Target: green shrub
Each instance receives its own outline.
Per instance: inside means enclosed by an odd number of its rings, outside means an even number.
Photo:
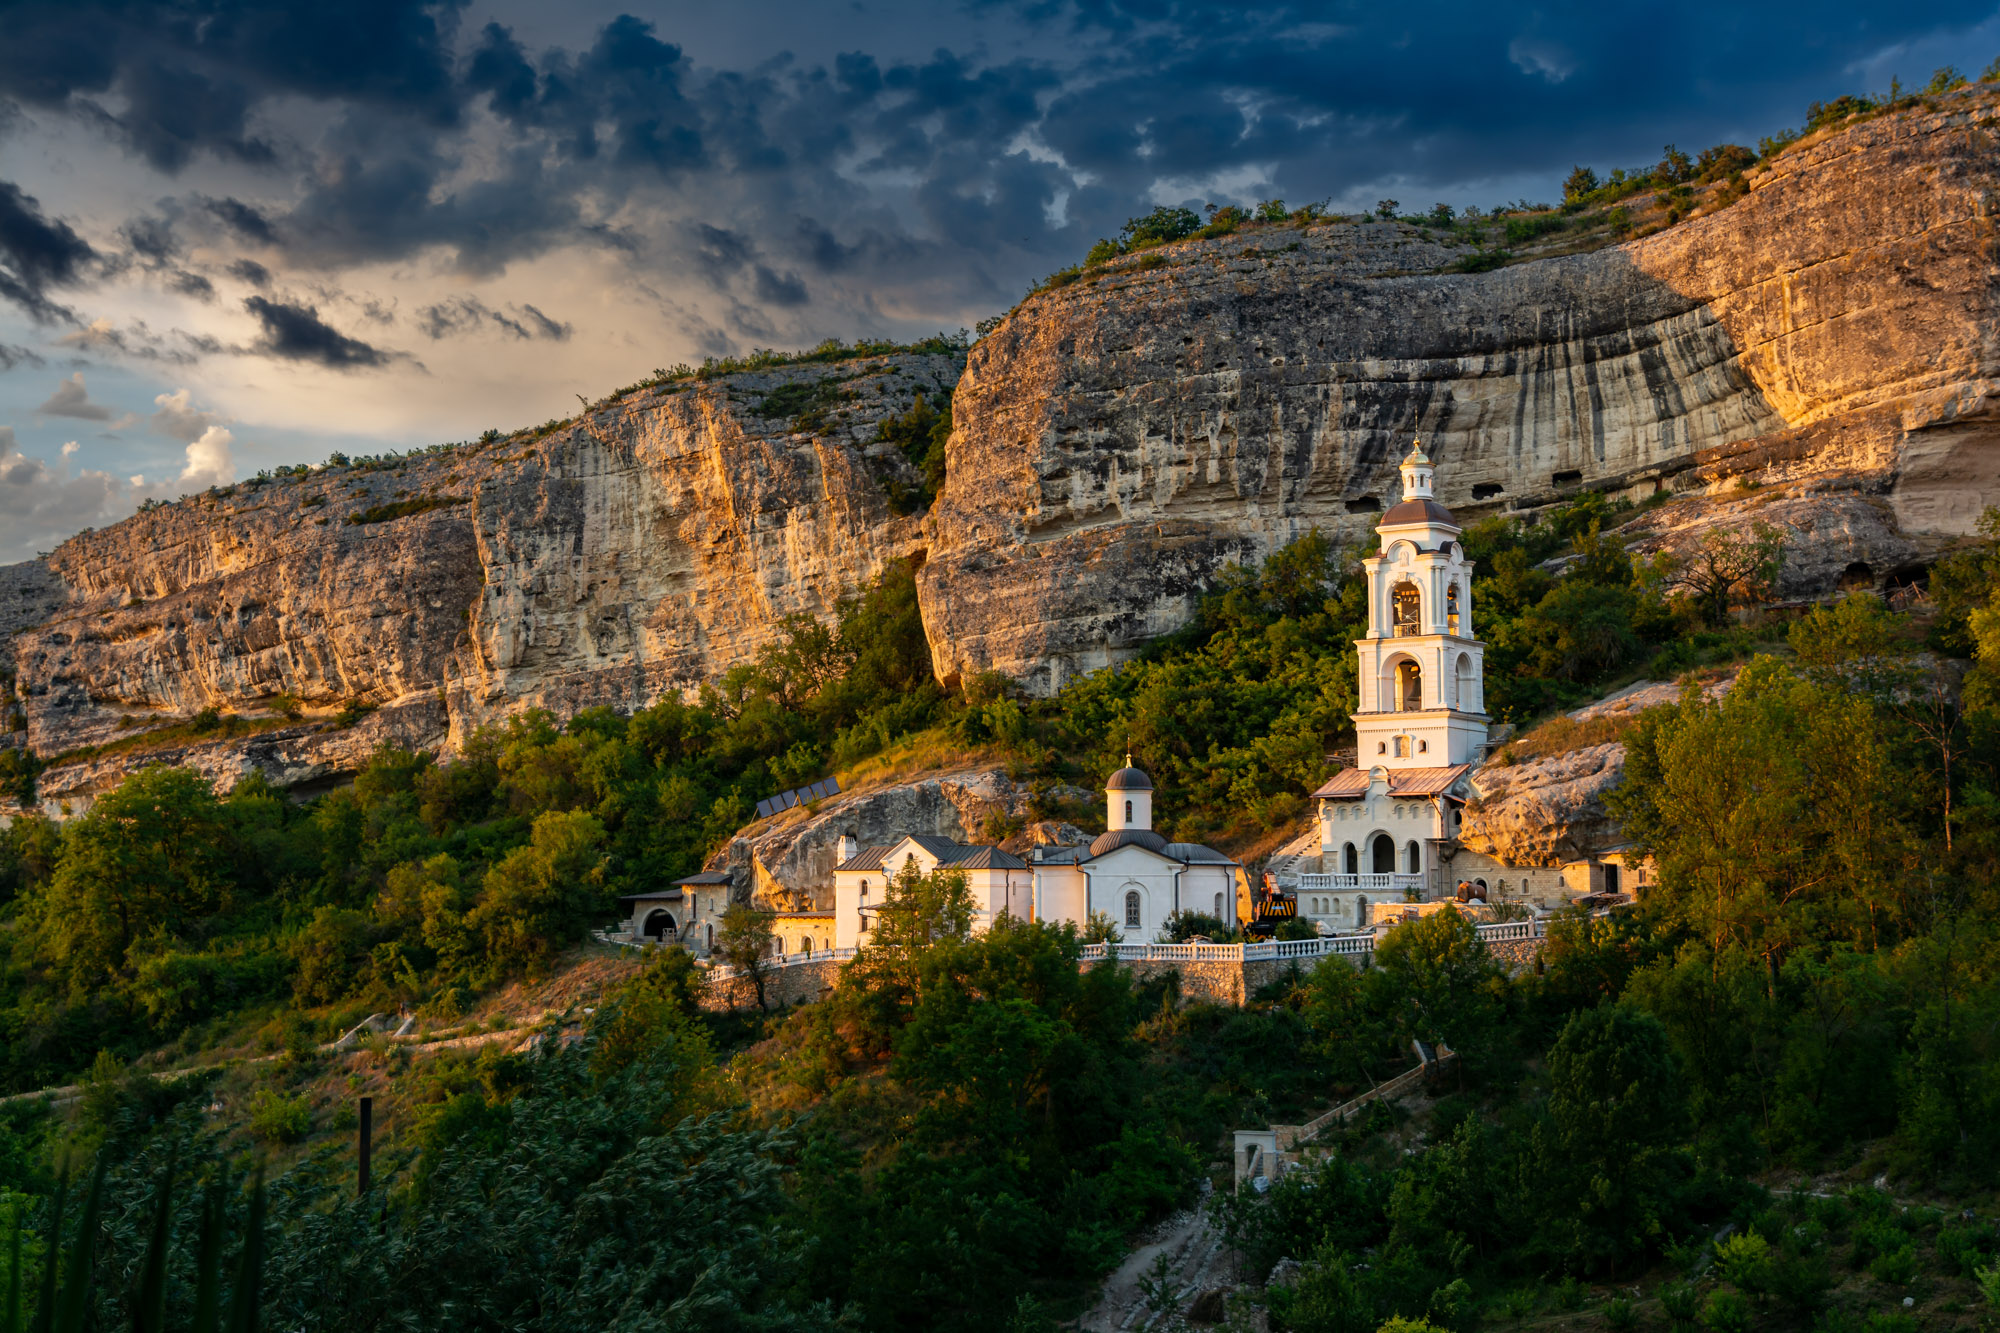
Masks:
[[[1700,1308],[1699,1291],[1693,1284],[1688,1282],[1664,1284],[1659,1291],[1662,1308],[1674,1325],[1683,1327],[1693,1324]]]
[[[1899,1247],[1882,1251],[1869,1265],[1870,1272],[1877,1280],[1893,1286],[1906,1286],[1916,1277],[1918,1266],[1917,1256],[1913,1245],[1906,1243]]]
[[[1632,1301],[1623,1297],[1613,1297],[1604,1304],[1603,1311],[1604,1322],[1613,1333],[1628,1333],[1636,1326],[1637,1316]]]
[[[1747,1333],[1751,1325],[1751,1308],[1748,1299],[1739,1293],[1726,1291],[1717,1291],[1711,1294],[1702,1311],[1702,1324],[1712,1333]]]
[[[250,1123],[252,1131],[268,1141],[277,1144],[292,1144],[304,1138],[311,1128],[311,1112],[304,1095],[288,1097],[271,1089],[262,1089],[252,1103]]]
[[[369,525],[383,523],[433,510],[468,503],[463,497],[420,496],[409,499],[370,507],[349,515],[345,521],[352,525]]]
[[[1774,1269],[1773,1259],[1767,1242],[1754,1231],[1731,1236],[1716,1246],[1716,1263],[1723,1276],[1741,1290],[1752,1295],[1760,1295],[1769,1291]]]

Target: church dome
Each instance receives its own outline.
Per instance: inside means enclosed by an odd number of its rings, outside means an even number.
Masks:
[[[1388,526],[1411,523],[1433,522],[1458,527],[1450,511],[1430,498],[1406,499],[1392,507],[1385,513],[1378,526]]]
[[[1113,773],[1106,783],[1106,790],[1123,790],[1150,791],[1154,790],[1154,784],[1148,775],[1141,770],[1130,765],[1128,756],[1127,766]]]
[[[1127,828],[1107,832],[1098,836],[1090,845],[1089,852],[1092,857],[1101,856],[1119,847],[1136,844],[1152,851],[1164,853],[1167,843],[1161,835],[1149,829]],[[1144,775],[1138,774],[1143,781]]]

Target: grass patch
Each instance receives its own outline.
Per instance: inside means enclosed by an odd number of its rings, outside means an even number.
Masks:
[[[289,718],[281,717],[245,718],[235,714],[220,715],[210,708],[190,719],[116,740],[65,751],[47,761],[47,767],[117,754],[138,753],[206,740],[220,740],[238,738],[295,724]]]
[[[463,497],[418,496],[414,498],[371,507],[349,515],[346,520],[347,524],[360,525],[383,523],[441,508],[467,503]]]

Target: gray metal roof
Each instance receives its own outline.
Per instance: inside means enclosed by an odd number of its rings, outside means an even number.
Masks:
[[[1089,846],[1091,858],[1099,857],[1122,846],[1137,845],[1157,853],[1164,853],[1167,844],[1161,835],[1149,829],[1124,829],[1099,835]]]
[[[1223,854],[1202,844],[1177,842],[1168,844],[1163,851],[1166,855],[1185,864],[1232,865],[1239,864]]]
[[[1020,858],[997,847],[980,846],[965,849],[968,854],[951,863],[963,869],[1027,869],[1027,863]]]

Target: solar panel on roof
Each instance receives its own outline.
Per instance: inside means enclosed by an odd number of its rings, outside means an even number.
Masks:
[[[832,794],[830,781],[821,781],[813,784],[811,789],[814,799],[821,799]]]
[[[840,793],[841,789],[836,777],[829,777],[824,784],[828,795],[836,795]]]
[[[773,813],[771,800],[767,798],[756,803],[755,812],[758,818],[766,818]]]

